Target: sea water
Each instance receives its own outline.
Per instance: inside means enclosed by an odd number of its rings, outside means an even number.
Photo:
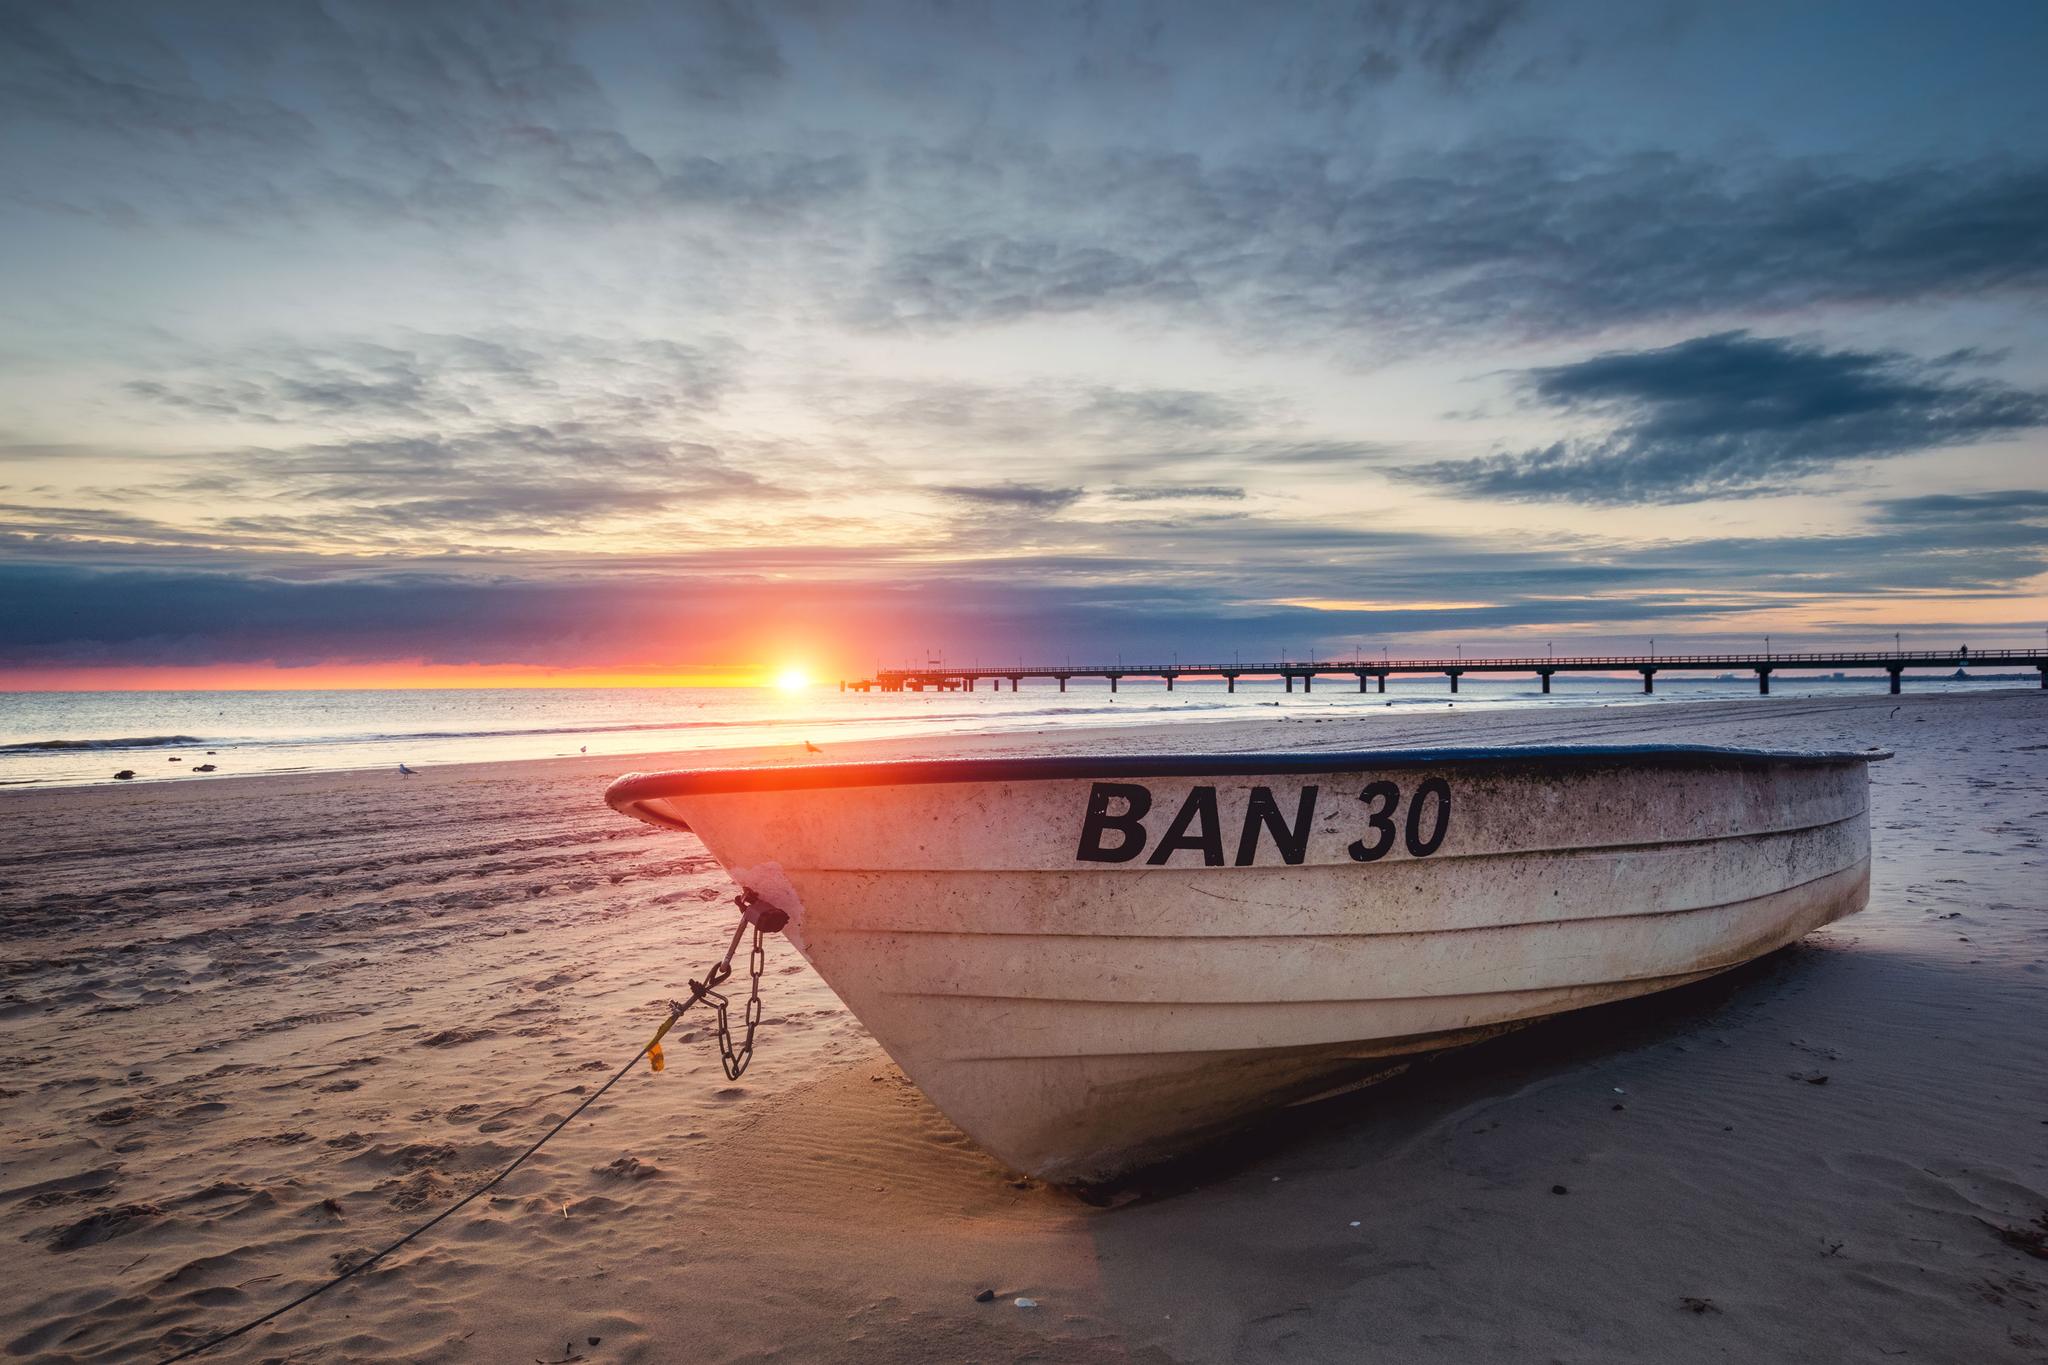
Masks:
[[[766,688],[644,688],[0,693],[0,787],[109,782],[117,770],[132,770],[136,781],[179,780],[278,772],[408,767],[579,755],[672,754],[723,748],[815,744],[829,759],[832,745],[854,739],[988,732],[1029,732],[1136,722],[1200,723],[1276,714],[1406,714],[1428,709],[1650,704],[1757,696],[1755,679],[1659,676],[1655,695],[1643,696],[1638,676],[1559,675],[1548,697],[1534,678],[1466,676],[1453,696],[1444,677],[1394,678],[1385,693],[1360,693],[1351,677],[1324,677],[1312,693],[1287,692],[1279,679],[1242,679],[1233,695],[1220,680],[1182,679],[1170,693],[1161,680],[1126,677],[1114,695],[1104,680],[1073,679],[1064,694],[1049,680],[968,692],[841,693],[829,685],[788,691]],[[1835,678],[1779,674],[1773,677],[1773,698],[1884,694],[1885,676]],[[1912,693],[2014,686],[2014,679],[1907,678]]]

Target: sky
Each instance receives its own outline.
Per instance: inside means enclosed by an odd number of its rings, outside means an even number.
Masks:
[[[90,3],[0,2],[0,688],[749,681],[794,665],[827,679],[909,662],[1507,653],[1777,648],[2039,644],[2048,611],[2048,5],[1632,3],[1078,4]]]

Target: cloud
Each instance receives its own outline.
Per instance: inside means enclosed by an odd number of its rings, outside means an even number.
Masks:
[[[734,386],[739,350],[728,343],[510,330],[482,335],[400,333],[384,342],[342,336],[318,341],[279,337],[229,350],[160,345],[149,375],[118,387],[151,427],[172,426],[183,449],[149,495],[193,507],[193,522],[182,534],[214,534],[232,542],[251,535],[358,553],[373,545],[427,552],[515,535],[557,535],[627,518],[643,523],[666,510],[697,511],[738,499],[789,503],[802,495],[776,477],[787,465],[760,439],[734,439],[711,419]],[[238,426],[259,439],[243,446],[219,442]],[[811,461],[804,475],[812,486],[827,474],[827,461]]]
[[[2005,529],[2017,522],[2048,520],[2048,489],[2011,489],[2002,491],[1962,494],[1932,494],[1879,500],[1876,506],[1880,521],[1896,525],[1917,526],[1939,525],[1944,527],[1985,526]]]
[[[189,413],[266,424],[332,424],[335,419],[394,420],[410,424],[485,420],[509,407],[541,407],[585,421],[641,422],[712,410],[734,386],[739,347],[713,338],[692,345],[667,338],[508,329],[479,335],[402,332],[379,339],[344,336],[309,339],[279,335],[240,348],[162,347],[151,358],[152,377],[125,382],[121,390],[146,404]]]
[[[1596,417],[1615,424],[1604,434],[1488,457],[1427,463],[1398,470],[1398,476],[1481,497],[1611,504],[1669,503],[1781,491],[1803,477],[1845,462],[1886,458],[2009,436],[2048,424],[2048,395],[1954,374],[1956,355],[1929,363],[1898,352],[1830,350],[1817,344],[1734,331],[1704,336],[1655,350],[1604,353],[1576,363],[1527,371],[1520,379],[1532,401],[1564,415]]]
[[[50,172],[34,191],[49,203],[75,193],[78,211],[126,213],[139,222],[170,205],[178,217],[227,227],[261,218],[303,219],[325,209],[372,222],[501,223],[510,216],[546,213],[584,218],[667,201],[771,208],[844,192],[856,183],[838,156],[770,153],[735,161],[698,153],[652,158],[622,131],[612,91],[581,55],[619,15],[588,6],[521,0],[450,5],[426,19],[404,5],[247,5],[201,32],[157,6],[115,1],[86,7],[17,6],[0,20],[0,116],[46,135]],[[655,53],[666,93],[703,108],[736,111],[779,82],[786,69],[775,34],[747,5],[709,4],[654,9],[643,16],[638,38]],[[67,174],[63,137],[83,138],[130,163],[119,191]]]
[[[1169,650],[1306,648],[1311,642],[1547,627],[1576,635],[1657,625],[1674,633],[1742,630],[1745,615],[1774,616],[1794,594],[1808,613],[1880,599],[1929,605],[1957,597],[2008,599],[2021,615],[2039,608],[2027,585],[2048,570],[2048,492],[2025,489],[1879,500],[1865,529],[1834,536],[1723,537],[1644,543],[1585,536],[1499,538],[1209,513],[1092,523],[1037,516],[1030,548],[1012,541],[927,547],[756,542],[652,554],[355,556],[344,563],[257,533],[189,539],[136,515],[0,508],[0,592],[14,609],[0,638],[0,667],[62,664],[427,659],[432,661],[604,665],[767,657],[775,630],[839,642],[863,662],[942,639],[953,652]],[[1317,610],[1291,605],[1307,583],[1334,597],[1388,603],[1371,609]],[[1063,489],[982,505],[1032,514],[1059,509]]]
[[[650,225],[707,282],[754,267],[782,279],[844,327],[933,333],[1078,314],[1147,315],[1209,326],[1244,341],[1381,353],[1486,332],[1538,338],[1704,314],[1965,296],[2048,286],[2048,165],[2038,153],[1886,162],[1748,152],[1616,151],[1558,134],[1502,134],[1466,114],[1481,77],[1525,68],[1562,23],[1513,0],[1305,7],[1285,18],[1225,5],[1122,16],[1083,9],[1017,23],[987,8],[889,9],[867,26],[839,25],[831,7],[700,4],[632,12],[631,49],[617,41],[618,11],[510,0],[421,16],[404,7],[251,6],[196,35],[160,6],[15,7],[0,45],[0,115],[16,128],[3,192],[44,212],[93,215],[133,228],[182,223],[238,238],[349,226],[382,241],[413,228],[465,238]],[[1347,123],[1354,100],[1406,73],[1456,93],[1460,141],[1385,149]],[[1227,97],[1281,103],[1293,114],[1232,137],[1211,136],[1198,110],[1220,96],[1204,56],[1257,46]],[[1047,104],[1072,109],[1087,135],[1047,135]]]
[[[1714,313],[1951,297],[2048,287],[2048,163],[1997,158],[1876,167],[1767,155],[1717,160],[1671,152],[1603,154],[1566,140],[1534,137],[1483,140],[1370,162],[1307,145],[1268,150],[1255,162],[1171,152],[1099,151],[1048,155],[1004,145],[980,153],[1011,180],[1029,183],[1030,215],[982,225],[956,207],[947,183],[970,174],[956,159],[918,162],[924,177],[899,177],[913,220],[889,223],[887,254],[846,311],[851,322],[874,328],[940,330],[1080,312],[1144,310],[1300,344],[1348,335],[1352,345],[1432,344],[1477,331],[1535,338]]]
[[[1247,494],[1242,486],[1222,485],[1124,485],[1105,490],[1105,496],[1118,501],[1144,502],[1188,499],[1197,500],[1243,500]]]
[[[1083,495],[1084,490],[1078,487],[1052,487],[1011,482],[991,485],[943,485],[934,487],[932,491],[947,497],[988,507],[1019,509],[1037,512],[1052,512],[1071,505]]]
[[[586,635],[616,652],[637,638],[599,590],[614,583],[641,623],[773,616],[769,579],[819,623],[931,593],[938,634],[1075,628],[1113,646],[1128,632],[1308,631],[1730,617],[1799,595],[2012,593],[2043,570],[2042,518],[2024,494],[1890,497],[1847,535],[1650,542],[1624,513],[1562,538],[1489,512],[1484,538],[1428,529],[1445,504],[1384,485],[1408,462],[1430,487],[1473,497],[1628,504],[1758,494],[1870,459],[1994,440],[2041,426],[2041,395],[1992,381],[1979,353],[1929,359],[1761,332],[1861,324],[1853,310],[1883,305],[1890,331],[1925,324],[1929,354],[1984,334],[2016,338],[2001,371],[2043,383],[2023,311],[2048,290],[2048,165],[2007,89],[1927,117],[1924,137],[1841,136],[1837,124],[1892,52],[1843,43],[1798,76],[1830,99],[1724,101],[1725,120],[1690,129],[1636,97],[1662,71],[1748,95],[1773,84],[1747,51],[1635,51],[1654,19],[1487,0],[1031,7],[814,3],[647,5],[638,0],[230,5],[208,20],[140,0],[69,6],[0,3],[0,207],[16,321],[0,341],[4,553],[73,576],[35,615],[37,649],[375,651],[380,612],[406,648],[504,657]],[[1527,429],[1490,449],[1443,445],[1445,389],[1472,372],[1615,345],[1614,336],[1696,339],[1519,373]],[[1308,600],[1481,604],[1322,615],[1274,604]],[[1566,92],[1536,87],[1576,59],[1601,68]],[[2018,445],[1971,460],[1973,479],[2032,457]]]
[[[1499,46],[1503,33],[1527,14],[1525,0],[1468,0],[1464,3],[1433,3],[1429,0],[1378,0],[1358,8],[1359,17],[1373,26],[1356,53],[1346,57],[1356,63],[1357,77],[1370,83],[1388,82],[1410,65],[1422,69],[1446,85],[1459,85]]]

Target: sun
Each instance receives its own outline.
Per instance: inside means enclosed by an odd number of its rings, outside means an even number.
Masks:
[[[811,682],[809,675],[803,668],[796,666],[789,666],[781,669],[775,676],[774,687],[786,691],[797,691],[808,687]]]

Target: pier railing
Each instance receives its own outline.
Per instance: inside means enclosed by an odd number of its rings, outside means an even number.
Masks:
[[[1952,650],[1834,651],[1605,655],[1310,659],[1243,662],[1186,661],[1098,664],[964,666],[940,664],[878,671],[872,679],[840,682],[841,690],[974,690],[980,681],[1010,681],[1013,692],[1025,678],[1057,680],[1062,691],[1073,678],[1108,679],[1113,692],[1124,678],[1161,678],[1170,691],[1178,678],[1222,677],[1233,691],[1239,678],[1278,677],[1290,692],[1298,679],[1308,691],[1317,677],[1356,676],[1361,692],[1373,678],[1383,693],[1389,675],[1425,673],[1448,676],[1453,693],[1464,673],[1515,672],[1535,674],[1548,693],[1553,675],[1563,672],[1632,672],[1642,675],[1645,693],[1654,690],[1654,676],[1660,672],[1740,669],[1756,673],[1760,692],[1768,693],[1772,673],[1797,670],[1881,669],[1889,675],[1893,693],[1906,669],[2017,666],[2041,671],[2043,688],[2048,690],[2048,649],[1969,650],[1960,646]]]

